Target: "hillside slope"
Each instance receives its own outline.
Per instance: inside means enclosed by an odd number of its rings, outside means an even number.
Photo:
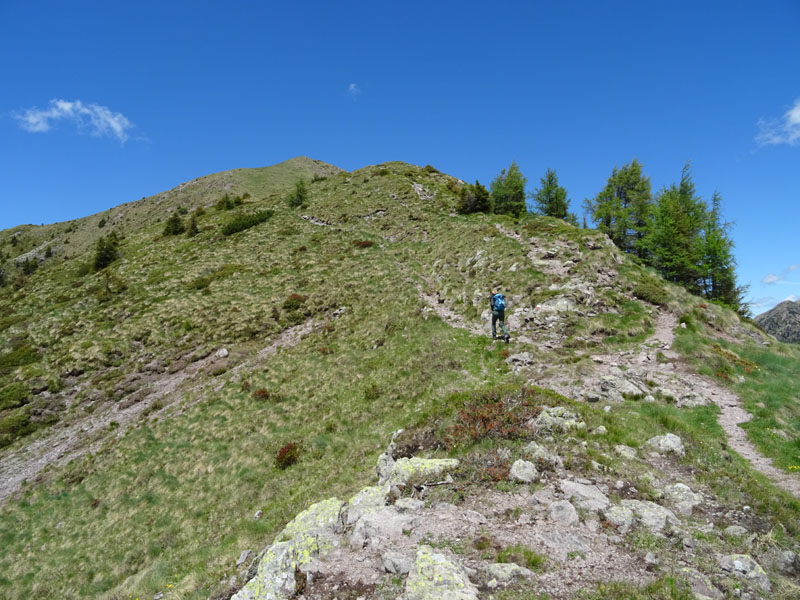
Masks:
[[[259,567],[245,551],[262,549],[302,508],[334,495],[346,499],[373,480],[375,460],[395,431],[404,427],[392,459],[416,455],[458,458],[449,481],[408,481],[379,503],[398,513],[397,497],[422,496],[426,512],[398,530],[313,566],[306,597],[395,598],[407,588],[407,576],[381,568],[386,536],[408,558],[433,547],[464,567],[479,597],[524,598],[538,592],[555,597],[678,597],[690,569],[705,575],[718,594],[744,593],[791,599],[798,589],[791,570],[775,558],[798,550],[797,440],[800,435],[796,348],[775,344],[733,313],[667,284],[620,252],[602,235],[544,217],[459,216],[452,212],[461,182],[434,169],[392,162],[349,173],[303,158],[299,170],[218,174],[197,195],[198,183],[159,197],[99,229],[99,214],[79,223],[82,251],[57,252],[0,291],[0,441],[0,595],[6,597],[229,598]],[[486,565],[525,552],[546,555],[544,572],[491,587]],[[652,530],[641,515],[619,525],[604,510],[624,501],[651,502],[675,512],[669,528]],[[512,344],[493,342],[488,334],[488,288],[505,290]],[[120,257],[105,269],[91,272],[92,240],[111,228],[121,234]],[[174,210],[200,207],[197,236],[164,236],[164,221]],[[716,560],[750,553],[768,576],[746,579]],[[531,423],[551,410],[571,412],[582,427],[552,429]],[[666,487],[679,481],[702,499],[685,513],[678,510]],[[310,178],[308,204],[292,209],[284,199],[296,176]],[[572,484],[594,487],[609,501],[603,509],[582,507]],[[530,458],[545,475],[525,484],[510,474],[514,461]],[[677,433],[686,449],[681,456],[648,445],[648,439]],[[267,220],[230,236],[223,232],[237,218],[261,212]],[[465,530],[427,528],[435,520],[462,522],[467,510],[483,515]],[[534,460],[529,442],[541,444],[560,460]],[[5,252],[36,240],[8,242],[17,229],[0,233]],[[243,200],[229,210],[214,208],[225,193]],[[736,423],[745,407],[753,415],[746,434]],[[35,234],[63,236],[58,224]],[[744,526],[747,534],[727,535],[728,525]],[[569,513],[567,521],[549,520],[559,509]],[[656,587],[637,591],[637,581]]]
[[[786,343],[800,343],[800,302],[785,301],[780,303],[772,309],[755,317],[755,322],[767,332],[774,336],[779,340]]]

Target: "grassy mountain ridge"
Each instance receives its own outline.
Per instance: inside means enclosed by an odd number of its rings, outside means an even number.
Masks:
[[[238,170],[194,181],[128,209],[128,220],[113,208],[102,230],[96,214],[80,225],[86,240],[46,260],[18,286],[0,288],[1,424],[3,477],[18,482],[0,512],[0,593],[10,597],[27,596],[129,598],[170,590],[170,597],[208,598],[243,548],[258,548],[307,503],[335,494],[346,497],[371,480],[373,460],[395,429],[443,427],[457,415],[469,393],[504,385],[558,387],[593,426],[605,425],[622,442],[636,446],[664,426],[696,439],[691,468],[708,471],[708,491],[752,504],[791,543],[798,533],[790,523],[800,509],[781,495],[758,491],[768,485],[744,463],[717,449],[725,434],[707,425],[715,419],[713,407],[680,410],[666,397],[651,405],[629,397],[611,417],[590,402],[587,381],[596,354],[628,351],[654,333],[660,311],[671,311],[687,325],[676,334],[687,360],[728,385],[750,387],[748,402],[763,403],[767,392],[750,365],[763,362],[763,373],[792,370],[772,357],[797,358],[786,346],[764,347],[759,332],[727,310],[708,304],[661,280],[613,247],[604,236],[545,217],[458,216],[454,212],[460,181],[433,169],[392,162],[347,173],[306,158],[262,170]],[[760,445],[790,468],[798,422],[790,383],[781,400],[782,420],[763,427],[787,438]],[[514,345],[495,345],[486,334],[487,290],[493,285],[506,290]],[[91,236],[116,229],[122,233],[119,260],[95,274],[82,268],[92,257]],[[179,205],[189,209],[204,206],[197,237],[162,236],[163,222]],[[273,211],[267,222],[227,237],[221,231],[233,218],[263,210]],[[313,178],[306,207],[290,208],[284,200],[296,177]],[[275,467],[275,454],[290,441],[302,447],[300,462],[284,470]],[[216,201],[225,193],[251,196],[233,210],[215,210]],[[518,369],[510,353],[528,352],[529,366]],[[728,481],[723,481],[718,466],[733,460]],[[41,455],[52,459],[43,471],[32,466]]]

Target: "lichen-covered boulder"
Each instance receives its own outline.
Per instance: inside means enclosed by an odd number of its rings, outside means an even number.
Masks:
[[[717,560],[721,568],[739,578],[748,580],[765,592],[771,591],[771,585],[768,576],[764,570],[750,555],[744,554],[734,554],[730,555],[723,555],[717,556]]]
[[[458,459],[426,459],[415,457],[411,458],[401,458],[396,461],[387,482],[390,485],[394,485],[401,486],[405,485],[410,481],[423,481],[429,478],[437,477],[446,471],[454,469],[459,465]]]
[[[356,523],[350,536],[350,546],[355,549],[363,548],[368,542],[373,541],[377,542],[386,541],[394,538],[398,539],[403,536],[403,531],[411,529],[414,516],[399,513],[395,507],[388,506],[379,510],[366,513]]]
[[[578,418],[576,414],[561,406],[544,408],[538,416],[532,421],[532,426],[536,431],[551,432],[553,433],[558,432],[564,433],[574,429],[585,429],[586,424]]]
[[[632,511],[641,525],[645,527],[653,533],[660,533],[668,526],[678,525],[680,521],[672,511],[655,503],[650,501],[630,500],[622,500],[621,504]]]
[[[611,503],[607,496],[600,491],[595,485],[587,485],[563,479],[560,483],[560,487],[566,498],[572,501],[578,508],[591,511],[598,511],[607,508]]]
[[[703,500],[702,495],[694,492],[686,485],[682,483],[678,483],[669,485],[664,488],[664,496],[673,506],[679,514],[688,515],[692,514],[693,508],[701,504]]]
[[[364,514],[378,510],[385,506],[390,489],[388,485],[366,487],[361,490],[350,499],[347,504],[347,509],[345,522],[348,527],[354,524]]]
[[[685,450],[682,441],[677,435],[670,433],[660,436],[656,436],[648,440],[646,443],[660,453],[664,454],[669,453],[674,453],[681,456],[685,456]]]
[[[478,590],[469,580],[463,568],[447,559],[443,554],[437,553],[429,546],[422,545],[417,548],[416,560],[406,580],[405,593],[406,600],[478,600]]]
[[[549,520],[564,526],[571,526],[579,522],[579,516],[574,506],[569,501],[563,500],[559,500],[551,503],[548,507],[548,516]]]
[[[266,551],[259,564],[256,576],[252,579],[232,597],[232,600],[285,600],[294,596],[296,590],[295,571],[333,549],[337,543],[336,538],[329,532],[322,530],[309,532],[300,532],[288,541],[278,541]]]
[[[627,459],[631,460],[635,459],[637,454],[636,449],[629,446],[620,444],[614,446],[614,451],[620,456]]]
[[[634,513],[630,508],[617,505],[613,505],[603,510],[601,514],[605,521],[616,528],[621,533],[626,534],[631,528],[634,521]]]
[[[509,477],[512,481],[516,481],[522,483],[529,483],[537,481],[539,480],[539,474],[534,464],[528,461],[522,460],[518,460],[513,463],[509,473]]]
[[[314,530],[325,530],[337,533],[343,531],[342,514],[345,503],[334,497],[315,504],[298,514],[293,520],[289,522],[278,537],[278,541],[287,541],[300,533],[304,533]]]

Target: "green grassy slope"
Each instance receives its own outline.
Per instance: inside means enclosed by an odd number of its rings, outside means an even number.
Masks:
[[[592,280],[612,265],[620,272],[615,284],[593,298],[595,314],[566,323],[563,347],[528,349],[555,365],[579,360],[583,352],[623,348],[653,331],[648,306],[631,294],[649,281],[675,311],[689,311],[699,300],[655,281],[652,274],[602,244],[601,236],[548,218],[527,217],[518,223],[503,217],[453,215],[459,182],[447,175],[401,163],[389,163],[346,173],[306,158],[263,170],[239,170],[199,179],[133,207],[112,209],[103,230],[96,215],[77,225],[70,252],[58,253],[18,284],[0,288],[0,435],[6,435],[0,460],[67,427],[145,400],[160,383],[144,367],[158,360],[176,374],[191,368],[192,359],[224,346],[231,356],[145,409],[131,427],[112,422],[91,434],[94,452],[41,474],[0,510],[0,597],[116,598],[147,597],[168,589],[171,597],[208,598],[244,548],[262,548],[276,530],[307,504],[332,495],[345,497],[372,480],[372,465],[394,429],[448,421],[464,403],[462,393],[503,384],[522,385],[510,372],[507,348],[444,322],[431,311],[419,294],[436,297],[467,322],[479,324],[488,286],[502,285],[520,306],[534,306],[553,297],[563,280],[537,268],[527,257],[528,247],[502,232],[534,234],[581,257],[570,277]],[[610,428],[610,439],[637,445],[665,423],[696,438],[696,461],[714,479],[724,458],[706,448],[720,444],[720,431],[707,431],[713,408],[685,411],[630,402],[623,420],[612,421],[596,411],[586,418]],[[738,463],[734,469],[738,492],[782,523],[797,517],[796,507],[779,515],[772,498],[754,496],[762,481]],[[121,258],[99,273],[85,273],[95,239],[112,228],[122,233]],[[197,237],[162,237],[163,221],[179,205],[189,209],[205,206]],[[234,216],[267,209],[275,212],[267,222],[228,237],[220,232]],[[307,207],[290,208],[283,199],[295,178],[316,176]],[[288,441],[302,444],[301,461],[285,470],[275,468],[275,453]],[[251,196],[231,212],[212,207],[223,193]],[[61,231],[62,224],[24,232],[26,247]],[[275,353],[257,354],[278,339],[292,341]],[[3,251],[9,252],[11,230],[0,234]],[[590,243],[599,249],[588,253],[571,250]],[[730,483],[719,483],[720,493],[732,493]]]

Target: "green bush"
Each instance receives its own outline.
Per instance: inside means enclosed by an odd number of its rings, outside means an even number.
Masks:
[[[663,287],[652,281],[645,281],[640,283],[631,291],[635,297],[653,304],[662,306],[667,304],[667,295],[665,290]]]
[[[29,344],[23,344],[0,356],[0,369],[9,369],[33,363],[39,361],[41,358],[35,350]]]
[[[174,212],[167,220],[163,231],[163,235],[166,236],[178,235],[184,232],[186,228],[178,212]]]
[[[0,448],[10,444],[19,437],[23,437],[34,431],[36,428],[35,424],[31,423],[27,410],[25,408],[16,410],[6,417],[0,420]]]
[[[30,390],[20,382],[15,382],[3,388],[0,392],[0,410],[4,410],[8,409],[17,408],[25,404],[30,394]]]
[[[269,210],[264,210],[254,213],[239,215],[225,225],[222,231],[223,235],[228,236],[233,234],[250,228],[256,225],[266,222],[273,215],[273,211]]]
[[[288,311],[294,311],[300,309],[304,304],[308,297],[300,294],[293,293],[285,300],[283,304],[283,308]]]
[[[295,183],[295,187],[294,189],[287,198],[287,204],[292,208],[301,207],[307,205],[308,195],[308,189],[304,180],[299,180]]]
[[[221,211],[225,210],[225,211],[234,209],[237,206],[241,205],[243,201],[240,197],[231,198],[227,193],[216,203],[216,209]]]

